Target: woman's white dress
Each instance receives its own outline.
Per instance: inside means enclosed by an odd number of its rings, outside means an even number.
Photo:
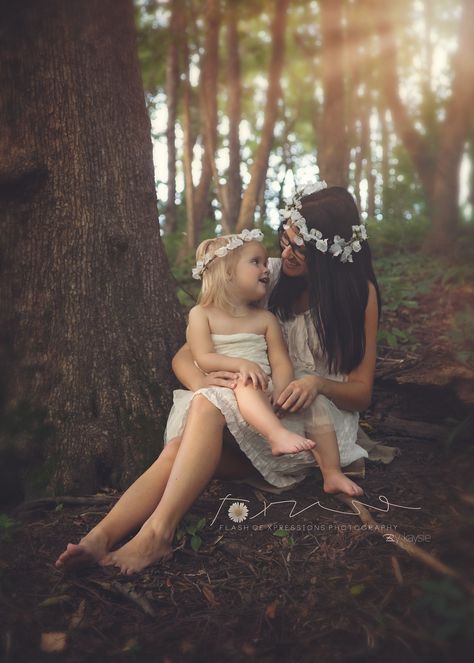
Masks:
[[[201,394],[217,407],[225,417],[228,429],[254,466],[271,485],[281,488],[288,488],[302,481],[315,464],[314,458],[310,451],[291,455],[273,456],[268,442],[244,421],[240,413],[233,390],[221,387],[208,387],[195,392],[176,390],[173,395],[173,405],[169,416],[165,436],[165,444],[183,432],[189,407],[195,394]],[[329,399],[319,395],[304,412],[286,416],[281,420],[288,429],[308,437],[330,430],[335,430],[343,467],[369,454],[356,443],[359,417],[358,413],[339,409]],[[330,375],[320,354],[317,336],[309,313],[305,313],[281,324],[296,377],[315,373],[336,380],[345,380],[345,375]],[[256,362],[270,376],[265,337],[259,334],[212,335],[216,352],[233,356],[239,356]],[[280,259],[270,259],[270,292],[276,283],[281,265]]]

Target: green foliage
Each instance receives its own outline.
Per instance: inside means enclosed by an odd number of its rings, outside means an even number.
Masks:
[[[289,531],[285,529],[281,528],[278,529],[274,531],[273,532],[273,536],[274,536],[283,540],[287,545],[291,546],[295,545],[295,542]]]
[[[189,543],[193,551],[197,552],[200,548],[202,544],[202,539],[200,535],[206,524],[206,519],[203,517],[199,519],[188,519],[181,523],[177,530],[176,535],[176,541],[186,543],[189,539]]]
[[[456,638],[474,639],[474,597],[467,595],[451,578],[445,578],[441,580],[424,581],[420,584],[423,592],[416,603],[416,610],[428,612],[436,625],[435,631],[438,638],[442,640],[450,640]]]
[[[11,541],[13,531],[17,523],[7,515],[2,513],[0,516],[0,541],[9,542]]]
[[[457,358],[460,362],[469,365],[474,365],[474,312],[471,306],[460,311],[455,314],[452,327],[448,334],[449,337],[452,342]]]

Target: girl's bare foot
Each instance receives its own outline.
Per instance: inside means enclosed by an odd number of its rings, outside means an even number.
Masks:
[[[101,562],[106,555],[109,549],[107,535],[97,527],[90,531],[78,544],[69,543],[64,551],[58,558],[55,563],[56,567],[62,569],[71,569],[86,565],[90,565]]]
[[[145,523],[136,536],[118,550],[110,553],[100,562],[104,566],[115,566],[119,568],[122,574],[129,575],[138,572],[151,565],[159,561],[169,559],[172,554],[171,544],[173,536],[166,536],[161,532],[153,527],[150,523]]]
[[[324,472],[324,491],[327,493],[344,493],[349,496],[353,497],[363,495],[363,489],[347,477],[339,470],[334,470]]]
[[[312,449],[316,446],[315,442],[283,428],[275,434],[269,440],[273,455],[293,454]]]

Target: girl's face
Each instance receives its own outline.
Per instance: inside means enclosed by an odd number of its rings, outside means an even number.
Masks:
[[[306,248],[304,244],[300,245],[295,243],[295,239],[298,233],[290,226],[280,234],[280,244],[282,263],[282,270],[285,275],[291,277],[295,277],[305,275],[307,272],[306,260],[305,258]]]
[[[252,241],[245,244],[241,250],[239,257],[234,269],[233,279],[233,284],[239,297],[249,302],[256,302],[263,298],[266,294],[269,281],[269,272],[267,264],[268,260],[266,251],[262,244],[256,241]]]

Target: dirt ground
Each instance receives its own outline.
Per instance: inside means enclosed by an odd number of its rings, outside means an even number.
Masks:
[[[371,437],[400,449],[401,453],[390,465],[367,463],[363,500],[378,528],[368,528],[348,506],[323,493],[320,478],[316,472],[294,491],[278,496],[241,484],[213,482],[191,510],[172,560],[135,576],[124,577],[109,569],[90,569],[68,576],[54,569],[53,561],[68,541],[76,541],[99,520],[116,498],[112,493],[84,498],[83,502],[61,498],[24,506],[9,514],[16,524],[2,528],[0,575],[1,651],[7,661],[150,661],[163,663],[213,661],[417,662],[470,661],[474,637],[474,525],[473,430],[465,395],[470,386],[469,375],[454,360],[432,320],[432,332],[417,352],[382,349],[372,409],[364,416],[364,427]],[[250,513],[242,523],[234,523],[227,514],[232,502],[245,502]],[[433,376],[451,368],[437,387]],[[425,314],[431,316],[434,302],[427,300]],[[446,566],[435,569],[433,558]]]

